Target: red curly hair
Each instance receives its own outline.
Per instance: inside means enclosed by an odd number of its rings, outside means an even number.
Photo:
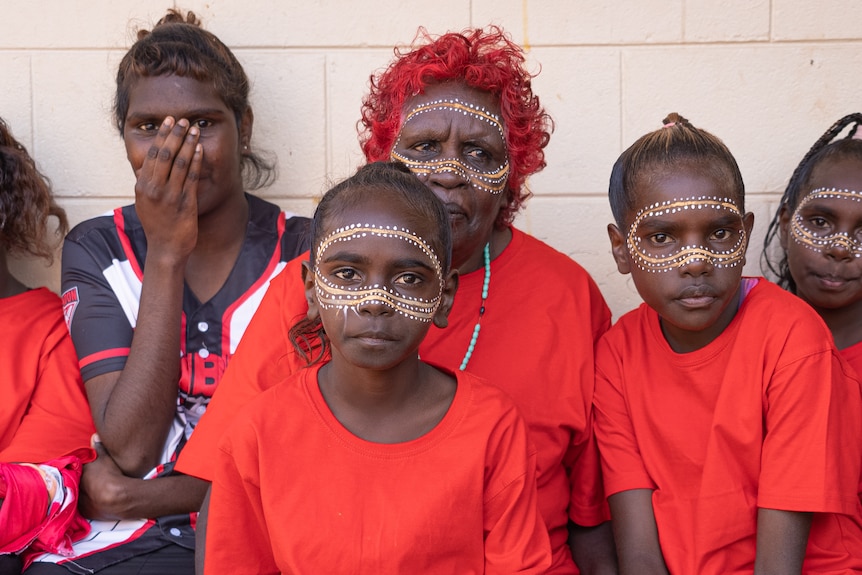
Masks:
[[[480,28],[433,37],[423,28],[419,29],[417,36],[409,50],[395,49],[395,59],[384,71],[371,77],[369,94],[363,99],[360,142],[368,162],[387,160],[404,121],[405,101],[423,92],[427,85],[459,80],[472,88],[488,92],[499,98],[509,158],[508,203],[498,216],[497,226],[508,226],[525,201],[531,194],[525,185],[526,177],[545,168],[544,149],[549,141],[553,123],[530,88],[533,75],[524,69],[524,51],[498,27],[490,26],[487,31]]]

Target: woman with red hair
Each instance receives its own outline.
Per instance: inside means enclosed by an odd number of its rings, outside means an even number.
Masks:
[[[530,194],[524,180],[545,167],[544,152],[553,125],[531,89],[531,75],[525,70],[523,51],[496,26],[433,37],[422,30],[410,50],[396,50],[392,65],[371,80],[371,92],[363,101],[361,144],[368,161],[388,159],[405,163],[446,205],[453,233],[452,265],[460,272],[460,284],[446,330],[432,327],[420,348],[421,359],[452,371],[465,370],[494,382],[512,397],[526,419],[538,454],[538,506],[549,532],[554,558],[550,574],[615,572],[615,560],[591,427],[591,405],[594,382],[593,351],[595,342],[610,325],[610,313],[595,283],[583,268],[562,253],[511,226],[514,216]],[[212,463],[219,439],[239,406],[303,366],[288,340],[288,330],[306,309],[298,260],[293,262],[273,281],[206,413],[180,458],[177,470],[212,481]],[[213,521],[227,518],[212,509]]]

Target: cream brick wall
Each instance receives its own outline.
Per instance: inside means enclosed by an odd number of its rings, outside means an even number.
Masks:
[[[529,182],[535,195],[516,224],[580,261],[595,277],[617,317],[640,301],[629,280],[615,272],[604,227],[611,219],[606,197],[609,170],[620,151],[645,132],[657,128],[666,113],[676,110],[724,139],[739,160],[748,189],[748,206],[758,218],[746,272],[757,273],[762,233],[790,173],[815,139],[838,117],[860,109],[854,70],[862,68],[858,21],[862,20],[862,3],[855,0],[614,0],[440,0],[436,2],[382,0],[188,0],[179,6],[197,11],[206,26],[233,48],[252,79],[256,145],[278,154],[281,179],[261,195],[306,216],[330,181],[348,175],[361,161],[354,127],[369,74],[389,62],[393,45],[410,43],[419,24],[435,32],[499,23],[527,48],[530,68],[541,71],[534,86],[557,125],[547,152],[548,168]],[[49,176],[73,224],[132,200],[133,180],[120,139],[110,122],[113,75],[138,26],[149,27],[168,4],[143,0],[0,0],[0,111]],[[58,288],[58,264],[49,269],[34,261],[16,262],[16,270],[30,282]]]

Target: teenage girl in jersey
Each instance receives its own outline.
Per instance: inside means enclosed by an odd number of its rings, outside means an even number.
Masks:
[[[220,444],[209,513],[205,573],[238,575],[242,573],[463,574],[543,573],[550,564],[550,543],[536,507],[535,452],[527,439],[526,425],[509,399],[498,390],[466,372],[435,367],[419,360],[418,349],[431,324],[445,328],[457,284],[457,271],[450,268],[451,236],[445,206],[402,164],[373,163],[326,193],[313,216],[311,260],[302,269],[309,312],[292,330],[293,343],[310,365],[263,393],[243,409]]]
[[[856,113],[841,118],[818,139],[796,168],[786,189],[779,208],[772,220],[764,243],[764,260],[769,269],[777,275],[779,285],[794,293],[810,304],[826,322],[842,355],[854,368],[857,374],[862,375],[862,141],[857,131],[862,121],[862,114]],[[768,249],[777,236],[782,250],[777,256]],[[846,136],[837,138],[848,126],[852,126]]]
[[[217,37],[201,28],[194,14],[171,11],[150,31],[142,31],[119,65],[114,117],[135,177],[134,203],[80,224],[67,235],[63,252],[62,281],[68,319],[99,438],[98,459],[85,467],[82,482],[82,510],[93,520],[91,536],[75,545],[75,557],[46,556],[30,569],[35,573],[74,572],[180,574],[194,572],[194,519],[208,485],[203,481],[174,472],[173,463],[193,432],[272,277],[288,262],[306,249],[307,220],[283,213],[279,207],[245,192],[272,181],[272,169],[254,153],[248,77],[234,55]]]
[[[93,427],[72,342],[64,321],[60,297],[46,288],[30,289],[12,274],[7,264],[7,255],[28,256],[51,261],[59,239],[67,228],[66,215],[53,199],[49,182],[40,172],[22,144],[16,140],[4,122],[0,118],[0,327],[0,511],[0,574],[17,573],[40,551],[69,551],[71,542],[85,536],[90,527],[77,513],[78,486],[82,462],[94,458],[88,444]],[[58,235],[54,239],[48,225],[56,220]]]

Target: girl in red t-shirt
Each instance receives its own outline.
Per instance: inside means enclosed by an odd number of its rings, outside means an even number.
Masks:
[[[544,573],[551,561],[550,542],[536,505],[535,451],[527,438],[526,424],[505,394],[466,372],[442,369],[421,361],[417,351],[431,324],[445,328],[459,278],[451,265],[451,237],[447,211],[434,194],[401,163],[373,163],[327,193],[318,206],[311,226],[312,252],[302,271],[309,312],[291,331],[292,341],[309,365],[258,396],[241,411],[220,442],[212,487],[207,536],[205,574],[233,574],[265,572],[387,574],[408,573]]]
[[[93,427],[73,346],[63,318],[60,298],[46,288],[30,289],[12,274],[7,264],[7,254],[32,256],[51,261],[56,247],[49,236],[48,223],[52,217],[58,221],[57,234],[61,236],[67,228],[66,213],[54,202],[48,180],[41,174],[24,147],[14,138],[4,121],[0,118],[0,323],[3,327],[0,349],[0,517],[0,573],[16,573],[41,551],[68,552],[72,541],[85,536],[90,527],[77,513],[78,488],[82,464],[94,456],[88,446]]]
[[[862,375],[862,141],[857,131],[862,121],[862,114],[854,113],[841,118],[818,139],[796,168],[788,184],[778,210],[772,220],[765,240],[763,258],[766,267],[777,275],[778,283],[810,304],[826,322],[842,355],[854,368],[857,374]],[[776,237],[780,242],[781,251],[769,250]],[[852,127],[845,136],[838,138],[848,127]]]

